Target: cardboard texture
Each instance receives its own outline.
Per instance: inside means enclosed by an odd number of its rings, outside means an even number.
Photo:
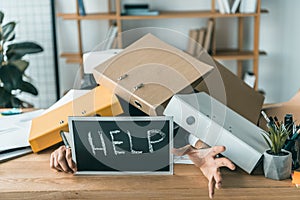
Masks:
[[[264,100],[264,96],[250,87],[242,80],[217,61],[215,61],[215,68],[195,89],[200,92],[205,92],[225,105],[250,121],[255,124],[258,122],[260,114],[261,109],[263,105]],[[200,58],[201,60],[205,60],[204,58]]]
[[[207,73],[211,71],[213,67],[205,63],[200,61],[178,49],[165,43],[152,35],[148,34],[140,39],[112,58],[96,67],[93,72],[96,81],[116,94],[137,108],[149,115],[162,115],[165,106],[173,95],[179,93],[190,93],[194,91],[191,85],[199,82]]]
[[[74,100],[69,102],[42,115],[32,120],[32,124],[29,138],[29,142],[33,151],[34,152],[38,152],[62,141],[60,134],[61,130],[68,132],[68,116],[91,116],[97,114],[101,116],[112,116],[117,115],[122,113],[123,111],[117,97],[108,90],[102,86],[98,86],[86,94],[74,99]]]
[[[258,127],[220,102],[203,92],[199,93],[184,95],[175,95],[170,101],[164,112],[164,115],[173,116],[175,122],[190,133],[194,135],[204,142],[211,146],[222,145],[226,146],[226,151],[222,154],[227,157],[238,166],[250,174],[258,164],[264,152],[268,147],[262,135],[263,130]]]
[[[295,94],[296,95],[289,100],[289,101],[281,103],[271,104],[264,105],[262,110],[268,115],[266,116],[272,116],[272,117],[276,116],[277,117],[279,121],[284,121],[284,118],[286,114],[293,114],[293,120],[297,122],[294,123],[299,124],[300,122],[300,90]],[[259,126],[264,129],[267,130],[266,123],[265,119],[261,116],[259,122]]]

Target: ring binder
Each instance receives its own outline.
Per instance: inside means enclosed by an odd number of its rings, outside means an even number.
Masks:
[[[123,113],[121,106],[116,96],[108,90],[102,86],[99,86],[94,89],[83,95],[77,98],[72,99],[72,101],[63,105],[40,116],[32,120],[32,124],[30,132],[29,141],[33,152],[38,152],[62,141],[60,134],[60,131],[68,132],[68,116],[91,116],[97,114],[104,116],[111,116],[118,115]]]
[[[118,78],[119,81],[124,79],[128,77],[128,74],[125,74],[121,76]]]
[[[143,83],[140,84],[134,87],[134,91],[135,91],[145,86],[144,85]]]

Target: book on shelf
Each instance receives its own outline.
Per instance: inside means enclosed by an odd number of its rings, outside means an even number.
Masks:
[[[229,14],[230,12],[230,4],[229,0],[222,0],[223,5],[225,12],[225,13]]]
[[[207,31],[205,37],[203,48],[207,50],[207,52],[210,52],[211,48],[213,35],[214,27],[214,21],[213,19],[209,19],[207,23]]]
[[[83,16],[87,15],[86,14],[85,8],[83,0],[76,0],[78,1],[79,15]]]
[[[240,7],[240,12],[243,13],[255,13],[257,9],[257,0],[241,0]]]
[[[254,73],[250,72],[246,72],[244,75],[244,78],[243,79],[246,84],[253,88],[254,88],[255,84],[256,77]]]
[[[195,51],[196,43],[197,45],[198,33],[198,29],[193,29],[189,31],[189,37],[187,49],[186,51],[191,55],[194,55]]]
[[[217,1],[218,5],[219,11],[221,14],[225,14],[226,13],[225,10],[223,3],[223,0],[219,0]]]
[[[197,59],[200,55],[203,48],[204,41],[206,32],[206,28],[202,27],[204,28],[199,29],[198,32],[197,44],[196,46],[195,57],[197,57]]]
[[[241,0],[234,0],[231,8],[231,13],[236,13],[237,12],[240,5]]]
[[[145,9],[149,10],[149,4],[124,4],[124,9],[128,10],[131,9]]]
[[[249,11],[245,11],[250,13],[250,6],[252,10],[251,12],[255,12],[256,8],[256,1],[258,0],[250,0],[248,3],[248,0],[217,0],[218,6],[219,7],[219,11],[221,14],[225,14],[236,13],[238,10],[242,1],[244,1],[243,6],[247,7],[248,8],[244,8],[243,13],[244,11],[249,9]],[[253,7],[254,5],[254,9],[253,11]]]
[[[122,15],[126,15],[141,16],[154,16],[159,15],[159,11],[155,10],[150,10],[148,4],[125,4],[124,7],[124,11],[123,9]]]
[[[116,37],[118,30],[118,29],[116,25],[114,25],[110,27],[106,35],[105,40],[103,46],[103,50],[112,49],[110,48],[115,48],[117,40],[116,41]]]
[[[159,15],[159,11],[155,10],[150,10],[148,11],[126,11],[122,13],[122,15],[137,16],[155,16]]]

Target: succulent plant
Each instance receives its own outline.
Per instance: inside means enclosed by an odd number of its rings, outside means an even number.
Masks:
[[[288,139],[289,133],[288,129],[285,126],[283,122],[278,122],[276,125],[275,123],[271,125],[269,123],[268,128],[268,132],[264,132],[263,136],[265,140],[270,148],[270,150],[271,151],[267,152],[273,155],[280,155],[283,148],[287,139]]]

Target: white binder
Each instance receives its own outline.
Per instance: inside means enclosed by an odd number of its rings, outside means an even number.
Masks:
[[[263,130],[255,125],[226,106],[205,93],[201,92],[202,93],[197,93],[185,95],[174,95],[165,110],[163,115],[173,116],[176,123],[201,140],[211,146],[222,145],[226,147],[226,151],[222,154],[227,157],[238,166],[250,174],[254,169],[260,160],[264,151],[269,148],[262,135]]]

